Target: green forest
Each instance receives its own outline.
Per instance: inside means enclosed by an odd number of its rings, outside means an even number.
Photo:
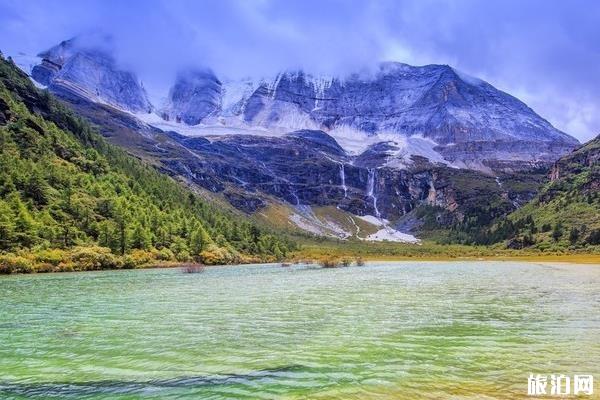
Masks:
[[[25,75],[10,61],[0,57],[0,270],[5,273],[20,272],[86,270],[114,268],[131,268],[164,262],[201,262],[207,264],[279,260],[296,246],[286,238],[267,232],[234,213],[220,209],[208,203],[188,188],[105,141],[88,122],[78,117],[46,91],[36,89]]]

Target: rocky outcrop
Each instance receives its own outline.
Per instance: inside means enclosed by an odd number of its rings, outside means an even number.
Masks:
[[[118,68],[111,54],[104,50],[96,48],[87,48],[76,39],[70,39],[38,55],[42,58],[42,63],[34,67],[31,72],[32,77],[39,83],[47,86],[51,91],[56,92],[72,91],[93,101],[105,103],[124,110],[135,112],[152,112],[152,106],[143,87],[135,75],[131,72]]]
[[[198,124],[205,118],[216,113],[220,110],[221,83],[210,70],[198,70],[196,71],[187,71],[178,75],[176,82],[169,94],[168,105],[161,114],[166,119],[184,123],[190,125],[194,125]]]
[[[228,201],[236,208],[250,214],[255,212],[265,207],[266,203],[263,199],[257,196],[254,196],[244,192],[225,191],[224,194]]]
[[[552,182],[563,180],[571,180],[578,176],[585,176],[587,179],[581,179],[578,183],[578,190],[583,193],[595,192],[600,191],[600,135],[595,138],[571,153],[555,162],[550,171],[549,177]],[[553,192],[549,189],[548,193]]]
[[[575,151],[563,157],[553,164],[549,177],[553,182],[562,178],[560,177],[581,173],[584,169],[596,167],[600,164],[600,134],[596,138],[590,141]]]

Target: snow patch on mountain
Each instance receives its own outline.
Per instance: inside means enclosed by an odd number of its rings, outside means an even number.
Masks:
[[[230,116],[242,114],[244,110],[244,104],[257,88],[259,83],[249,78],[237,81],[227,81],[222,83],[221,90],[222,97],[221,104],[222,114],[225,116]]]
[[[417,244],[421,242],[419,239],[412,235],[400,232],[390,227],[386,227],[370,235],[365,238],[366,241],[385,241],[407,243]]]
[[[25,73],[30,76],[32,71],[33,67],[41,63],[42,62],[42,58],[38,56],[34,56],[28,55],[24,53],[19,53],[11,57],[15,64]]]
[[[241,135],[247,135],[271,137],[274,136],[284,136],[288,131],[282,131],[270,130],[260,127],[251,127],[241,123],[237,124],[200,124],[192,126],[174,121],[168,121],[153,113],[130,113],[135,117],[145,123],[166,132],[175,132],[185,136],[196,137],[222,136]]]
[[[371,215],[364,215],[360,216],[355,216],[366,222],[379,227],[380,226],[384,226],[389,224],[389,221],[386,219],[378,217]]]
[[[381,228],[376,232],[360,239],[368,241],[386,241],[408,243],[420,243],[420,240],[414,236],[397,230],[391,227],[388,220],[371,215],[365,215],[361,216],[355,216],[366,222]]]
[[[399,169],[404,168],[412,164],[411,156],[418,155],[426,158],[433,163],[440,163],[452,166],[452,164],[443,158],[444,157],[434,149],[437,144],[432,140],[418,135],[407,137],[402,137],[398,138],[397,136],[386,142],[396,149],[388,151],[388,159],[385,166]]]
[[[294,209],[296,211],[289,216],[289,220],[295,225],[301,229],[317,235],[335,237],[341,239],[346,239],[352,235],[352,233],[347,231],[335,222],[327,218],[319,219],[314,213],[310,206],[295,206]]]
[[[438,144],[434,141],[419,135],[405,136],[395,132],[386,131],[370,134],[349,126],[341,126],[326,132],[335,139],[342,148],[350,155],[358,155],[362,154],[370,148],[381,143],[386,143],[390,149],[386,151],[387,159],[385,166],[392,168],[404,168],[412,164],[411,156],[416,155],[424,157],[435,163],[442,163],[448,165],[452,165],[452,163],[444,159],[442,155],[434,149]]]

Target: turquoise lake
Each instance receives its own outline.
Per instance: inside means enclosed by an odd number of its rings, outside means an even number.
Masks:
[[[0,399],[450,399],[505,399],[526,398],[528,373],[593,374],[596,380],[594,395],[582,398],[598,398],[600,375],[600,266],[544,263],[496,262],[380,262],[361,267],[323,269],[305,264],[286,268],[275,265],[213,267],[200,274],[186,274],[177,269],[134,270],[9,276],[0,276]]]

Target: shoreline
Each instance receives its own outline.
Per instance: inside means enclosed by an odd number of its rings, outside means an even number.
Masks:
[[[442,255],[406,256],[388,256],[384,255],[380,256],[361,256],[366,262],[373,261],[445,261],[449,262],[472,261],[512,261],[535,262],[561,262],[575,264],[598,264],[600,267],[600,254],[568,254],[566,255],[513,255],[481,256],[459,256],[455,257]],[[356,256],[346,256],[351,258]]]
[[[548,263],[555,263],[585,265],[595,265],[600,267],[600,254],[568,254],[564,255],[521,255],[509,256],[505,255],[491,256],[468,256],[456,257],[437,255],[413,257],[409,256],[372,256],[360,257],[365,262],[473,262],[481,261],[486,262],[496,261],[507,262]],[[91,272],[141,270],[164,269],[172,269],[183,268],[191,263],[184,263],[175,262],[169,263],[151,264],[134,268],[116,268],[104,269],[70,270],[39,271],[25,272],[18,272],[7,274],[0,274],[0,276],[28,275],[66,273],[80,273]],[[296,264],[319,264],[319,259],[306,259],[300,260],[297,258],[280,261],[282,262],[253,262],[233,264],[207,265],[202,266],[208,269],[215,267],[229,267],[259,265],[270,265],[275,266],[284,263],[289,263],[291,267]],[[358,257],[355,256],[345,256],[353,261]],[[334,268],[344,268],[346,267],[338,266]]]

